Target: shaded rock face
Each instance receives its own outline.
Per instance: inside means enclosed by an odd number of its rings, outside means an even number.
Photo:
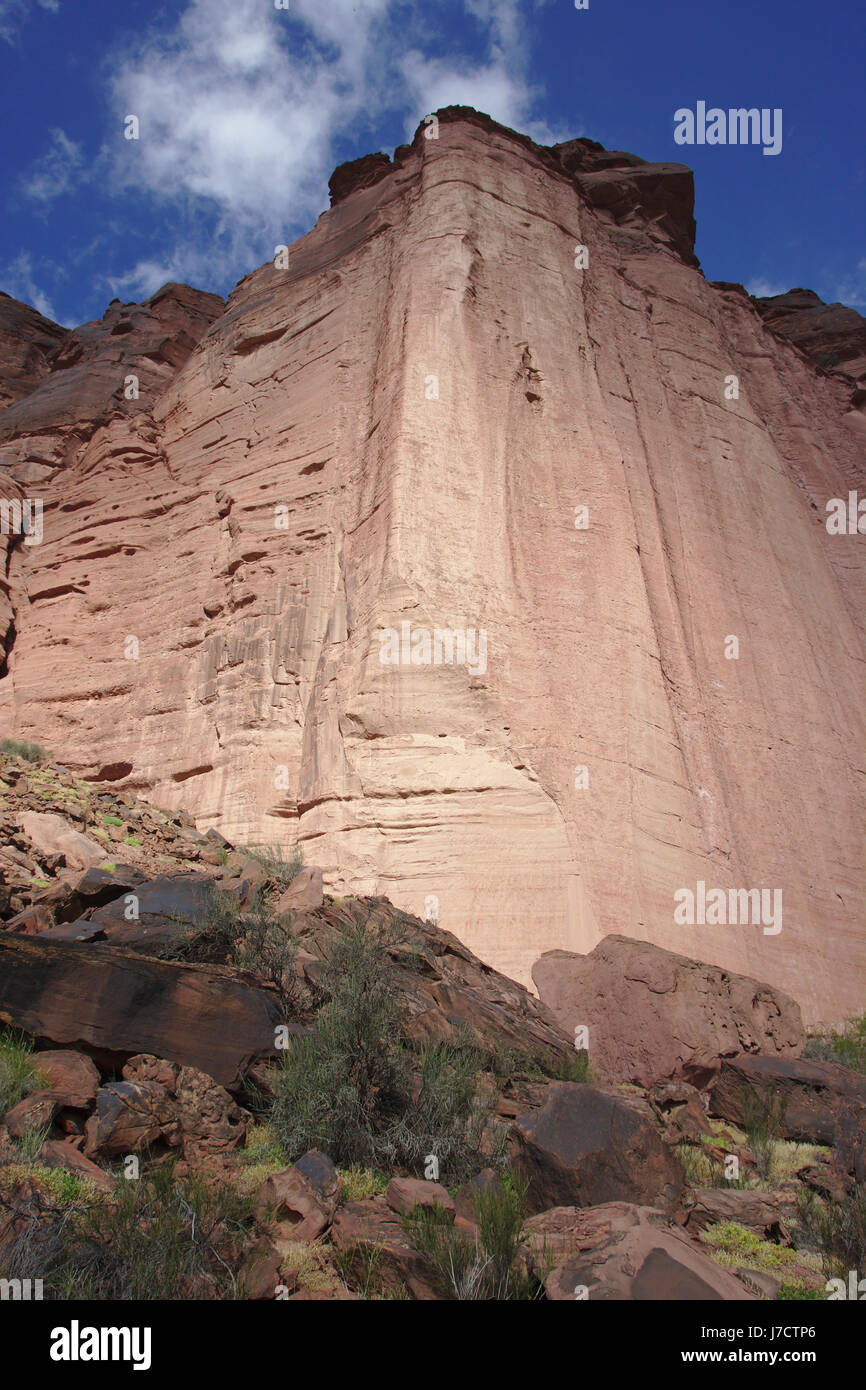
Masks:
[[[68,335],[68,331],[39,313],[34,309],[0,291],[0,409],[33,392],[50,371],[52,359]]]
[[[712,1092],[710,1107],[712,1113],[741,1125],[746,1117],[746,1106],[755,1099],[780,1110],[778,1121],[780,1132],[785,1139],[836,1147],[838,1161],[862,1181],[866,1175],[866,1076],[839,1064],[805,1059],[792,1060],[760,1056],[739,1058],[725,1063]]]
[[[96,1055],[126,1058],[139,1053],[156,1054],[205,1072],[222,1086],[237,1084],[246,1067],[259,1056],[272,1054],[280,1016],[272,995],[216,969],[177,966],[131,955],[96,944],[70,944],[9,935],[0,936],[0,1020],[60,1046],[81,1045]]]
[[[855,310],[839,303],[827,304],[811,290],[798,288],[776,296],[757,298],[753,301],[762,317],[777,335],[794,343],[807,357],[824,370],[841,373],[862,387],[866,384],[866,319]]]
[[[268,264],[242,280],[225,306],[175,286],[142,307],[113,305],[104,320],[64,339],[59,362],[0,422],[0,464],[21,494],[37,487],[45,505],[43,543],[13,545],[0,618],[9,659],[0,694],[3,725],[59,750],[72,768],[140,790],[165,809],[186,808],[239,843],[308,841],[329,893],[385,894],[421,917],[429,912],[501,971],[524,982],[542,950],[588,951],[611,930],[637,935],[790,990],[812,1018],[836,1019],[860,1007],[863,949],[859,872],[862,634],[856,615],[863,596],[861,537],[827,535],[823,510],[862,478],[862,437],[849,420],[850,380],[822,374],[771,332],[742,291],[708,285],[692,262],[690,175],[576,141],[549,151],[471,111],[442,112],[438,133],[340,176],[334,205],[292,249],[287,271]],[[673,922],[674,893],[701,880],[724,889],[764,886],[783,891],[784,931],[772,938],[753,925],[695,930]],[[486,636],[484,660],[384,662],[383,635],[404,627]],[[140,367],[140,400],[124,401],[124,378]],[[729,634],[739,637],[739,659],[724,656]],[[725,377],[734,373],[740,395],[725,399]],[[586,506],[589,528],[575,529],[575,508]]]
[[[689,959],[645,942],[610,935],[585,957],[557,951],[544,954],[533,967],[533,978],[541,998],[564,1030],[573,1035],[576,1027],[587,1026],[590,1059],[595,1072],[610,1082],[627,1082],[647,1086],[669,1078],[684,1078],[702,1088],[718,1074],[722,1059],[746,1052],[795,1057],[806,1042],[799,1006],[792,998],[764,983]]]
[[[588,1206],[620,1200],[651,1204],[671,1210],[682,1192],[684,1178],[676,1159],[657,1131],[651,1107],[640,1098],[582,1084],[562,1083],[551,1086],[543,1106],[519,1118],[512,1129],[514,1163],[528,1176],[527,1208],[535,1213],[559,1205]]]

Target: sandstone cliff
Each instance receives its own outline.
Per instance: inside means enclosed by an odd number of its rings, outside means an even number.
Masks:
[[[589,951],[607,933],[627,934],[774,983],[797,997],[808,1020],[863,1009],[863,537],[826,532],[825,503],[863,485],[864,413],[852,376],[809,361],[807,338],[778,325],[738,286],[709,285],[694,261],[690,172],[575,141],[547,150],[463,108],[440,113],[439,135],[336,171],[330,210],[292,247],[287,270],[268,264],[242,280],[228,300],[170,285],[143,306],[113,304],[102,321],[69,334],[12,301],[0,301],[0,352],[10,404],[0,418],[0,459],[7,494],[45,500],[42,543],[9,542],[0,612],[7,656],[0,687],[3,730],[38,739],[77,772],[136,790],[167,810],[185,807],[238,842],[300,842],[333,893],[383,894],[422,917],[427,909],[495,967],[527,983],[543,950]],[[784,927],[676,925],[673,893],[696,886],[783,891]],[[380,631],[404,625],[486,632],[486,663],[383,665]]]

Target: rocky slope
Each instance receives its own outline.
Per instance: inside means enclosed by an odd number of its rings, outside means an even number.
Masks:
[[[44,540],[29,546],[10,536],[0,606],[7,660],[0,683],[0,715],[6,731],[40,739],[78,773],[134,790],[243,842],[301,842],[333,893],[383,894],[420,917],[430,913],[497,969],[525,983],[543,950],[587,951],[610,932],[639,938],[785,988],[812,1018],[836,1019],[863,1007],[862,537],[826,533],[825,505],[863,484],[863,419],[846,324],[822,323],[819,368],[808,358],[811,338],[734,286],[707,284],[694,261],[691,173],[576,140],[548,150],[464,108],[440,113],[438,135],[337,170],[330,210],[292,247],[287,270],[269,264],[243,279],[223,307],[217,297],[170,285],[143,306],[113,304],[102,321],[68,334],[4,298],[0,326],[8,405],[0,420],[0,464],[13,494],[44,498]],[[707,887],[782,890],[785,924],[776,936],[755,925],[684,927],[673,921],[675,891]],[[383,665],[380,631],[404,625],[486,632],[486,662]]]
[[[125,791],[101,791],[58,766],[1,757],[0,862],[6,882],[0,931],[0,1278],[43,1278],[46,1298],[454,1299],[471,1297],[425,1240],[422,1213],[435,1214],[447,1241],[474,1256],[485,1237],[484,1203],[520,1201],[507,1277],[481,1296],[528,1300],[756,1300],[827,1296],[816,1232],[804,1224],[800,1200],[811,1192],[851,1210],[864,1175],[865,1078],[842,1065],[800,1059],[804,1037],[795,1005],[765,984],[713,972],[656,948],[612,937],[609,951],[583,960],[631,1010],[602,1009],[591,1023],[588,1056],[572,1029],[580,963],[572,961],[572,992],[553,1009],[479,960],[452,935],[395,909],[386,899],[333,899],[310,868],[280,882],[281,867],[198,830],[185,815],[162,814]],[[359,927],[381,955],[389,993],[399,1000],[399,1046],[414,1068],[412,1097],[425,1090],[424,1049],[447,1043],[452,1061],[474,1052],[473,1105],[483,1121],[468,1173],[456,1164],[454,1098],[429,1114],[420,1156],[339,1168],[322,1149],[287,1152],[278,1101],[284,1084],[276,1060],[304,1046],[303,1071],[331,1044],[318,1023],[334,1002],[333,947]],[[661,1008],[650,1029],[641,1016],[638,975],[651,992],[671,972],[705,1008],[692,1010],[702,1058],[682,1080],[682,1017]],[[297,948],[276,973],[267,951],[246,952],[262,906]],[[346,1075],[389,1044],[364,1024],[366,996],[342,998],[359,1030]],[[780,1093],[786,1100],[781,1127],[766,1152],[749,1112],[756,1096],[768,1115]],[[640,1053],[643,1085],[616,1081],[635,1074],[627,1044]],[[490,1261],[476,1257],[478,1279]]]

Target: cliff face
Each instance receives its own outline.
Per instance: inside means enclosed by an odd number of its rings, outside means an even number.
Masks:
[[[18,495],[44,498],[43,542],[8,541],[7,671],[0,683],[1,724],[44,743],[73,770],[135,788],[166,809],[185,807],[238,842],[300,842],[333,893],[383,894],[422,917],[429,910],[496,968],[523,981],[542,950],[588,951],[608,932],[629,935],[781,985],[814,1017],[834,1018],[863,1005],[863,536],[827,534],[825,503],[863,485],[864,420],[847,375],[817,371],[797,344],[780,340],[739,286],[708,285],[693,260],[690,174],[578,141],[546,151],[470,112],[442,113],[437,137],[336,171],[332,207],[291,250],[288,270],[267,265],[241,281],[227,302],[172,285],[144,306],[111,306],[103,323],[67,336],[47,374],[35,355],[56,326],[34,322],[30,392],[0,415],[0,462]],[[751,925],[677,925],[674,892],[708,888],[782,890],[782,931]],[[423,630],[467,632],[466,662],[426,661]],[[140,376],[139,399],[124,398],[129,374]]]

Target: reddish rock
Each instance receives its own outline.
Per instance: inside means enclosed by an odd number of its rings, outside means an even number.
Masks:
[[[786,1139],[822,1145],[836,1145],[855,1132],[866,1133],[866,1076],[842,1065],[803,1058],[796,1059],[759,1056],[738,1058],[725,1063],[711,1093],[710,1112],[738,1125],[744,1124],[748,1095],[781,1109],[779,1121],[781,1135]],[[855,1163],[856,1146],[844,1148]]]
[[[341,1251],[350,1270],[363,1286],[367,1282],[371,1255],[375,1251],[375,1280],[392,1293],[408,1289],[416,1300],[433,1301],[441,1297],[431,1267],[412,1246],[404,1232],[402,1224],[383,1197],[374,1197],[348,1204],[336,1212],[331,1234],[332,1243]]]
[[[290,1168],[269,1176],[256,1193],[256,1205],[260,1215],[274,1220],[279,1238],[284,1241],[310,1241],[320,1237],[332,1222],[342,1184],[332,1163],[323,1155],[314,1152],[307,1155]]]
[[[273,994],[214,968],[172,965],[96,945],[70,945],[33,938],[0,936],[0,1013],[13,1025],[35,1036],[50,1039],[59,1046],[78,1045],[122,1059],[144,1051],[207,1072],[219,1085],[236,1086],[249,1063],[274,1051],[275,1030],[281,1019]]]
[[[94,1101],[100,1082],[99,1073],[91,1058],[80,1052],[64,1050],[53,1050],[32,1053],[31,1061],[36,1070],[46,1078],[50,1088],[62,1097],[62,1104],[74,1108],[86,1108]]]
[[[535,1213],[554,1206],[588,1206],[615,1201],[626,1201],[672,1209],[682,1192],[684,1181],[679,1164],[658,1133],[651,1108],[641,1098],[583,1084],[557,1083],[550,1086],[546,1105],[521,1117],[511,1130],[513,1163],[529,1177],[528,1209]]]
[[[702,1087],[718,1073],[722,1059],[753,1051],[797,1057],[806,1040],[799,1006],[793,999],[771,986],[624,936],[608,936],[585,957],[559,951],[545,953],[533,966],[533,977],[541,997],[564,1030],[573,1036],[576,1026],[588,1027],[590,1063],[594,1073],[606,1080],[647,1086],[669,1078],[684,1078]]]
[[[238,1277],[238,1282],[244,1297],[250,1300],[257,1301],[274,1298],[280,1282],[280,1268],[282,1260],[280,1253],[264,1235],[256,1241],[247,1252]]]
[[[321,868],[310,866],[302,869],[277,901],[275,909],[278,916],[294,911],[313,911],[321,907],[324,901],[323,886],[323,877]]]
[[[683,1201],[684,1220],[682,1224],[691,1236],[714,1224],[733,1223],[753,1231],[763,1239],[783,1241],[796,1220],[796,1199],[791,1193],[777,1193],[746,1189],[711,1188],[707,1189],[689,1189]]]
[[[62,1102],[62,1095],[51,1090],[39,1090],[31,1093],[20,1101],[2,1117],[9,1134],[13,1139],[20,1139],[25,1133],[50,1125],[57,1109]]]
[[[61,337],[49,371],[2,416],[4,470],[23,496],[37,487],[45,503],[45,544],[11,547],[0,608],[0,720],[10,732],[41,739],[94,779],[142,787],[165,808],[185,807],[232,838],[313,847],[330,895],[391,891],[403,911],[432,914],[502,974],[528,984],[532,963],[547,949],[586,952],[617,931],[764,981],[797,997],[811,1022],[861,1011],[865,946],[859,874],[865,796],[858,761],[863,742],[862,536],[827,534],[824,508],[862,478],[863,414],[850,409],[851,381],[821,372],[770,329],[743,291],[708,283],[690,260],[690,175],[586,142],[548,149],[465,107],[439,112],[440,129],[335,180],[336,202],[292,248],[288,273],[268,262],[238,283],[229,304],[171,285],[142,305],[112,304],[103,319]],[[674,892],[697,883],[748,891],[764,874],[784,892],[784,929],[691,927],[674,921]],[[380,660],[381,633],[403,625],[486,633],[489,661],[391,665]],[[588,529],[576,529],[562,499],[588,507]],[[725,635],[734,628],[745,660],[725,660]],[[275,728],[288,777],[274,789]],[[138,635],[143,660],[125,659],[127,635]],[[139,400],[124,398],[127,374],[140,377]]]
[[[101,1087],[96,1096],[96,1112],[86,1124],[86,1152],[88,1156],[98,1153],[107,1158],[115,1158],[146,1149],[162,1140],[174,1147],[179,1141],[176,1113],[166,1089],[156,1083],[121,1081]]]
[[[396,1213],[405,1215],[418,1208],[426,1211],[437,1210],[453,1223],[456,1213],[455,1204],[446,1189],[438,1183],[419,1179],[395,1177],[391,1179],[384,1195],[387,1205]]]
[[[48,1140],[43,1145],[38,1158],[39,1163],[51,1169],[61,1168],[79,1177],[87,1178],[104,1192],[114,1191],[115,1179],[87,1157],[72,1143]]]
[[[753,1297],[741,1283],[671,1224],[660,1210],[616,1201],[581,1210],[574,1207],[551,1209],[528,1220],[524,1228],[532,1261],[550,1300],[579,1302],[624,1301],[745,1301]],[[550,1255],[563,1257],[553,1270],[548,1272]]]
[[[20,824],[39,854],[62,854],[71,867],[84,869],[103,863],[107,857],[106,850],[94,840],[74,830],[63,817],[55,814],[28,811],[21,815]]]

